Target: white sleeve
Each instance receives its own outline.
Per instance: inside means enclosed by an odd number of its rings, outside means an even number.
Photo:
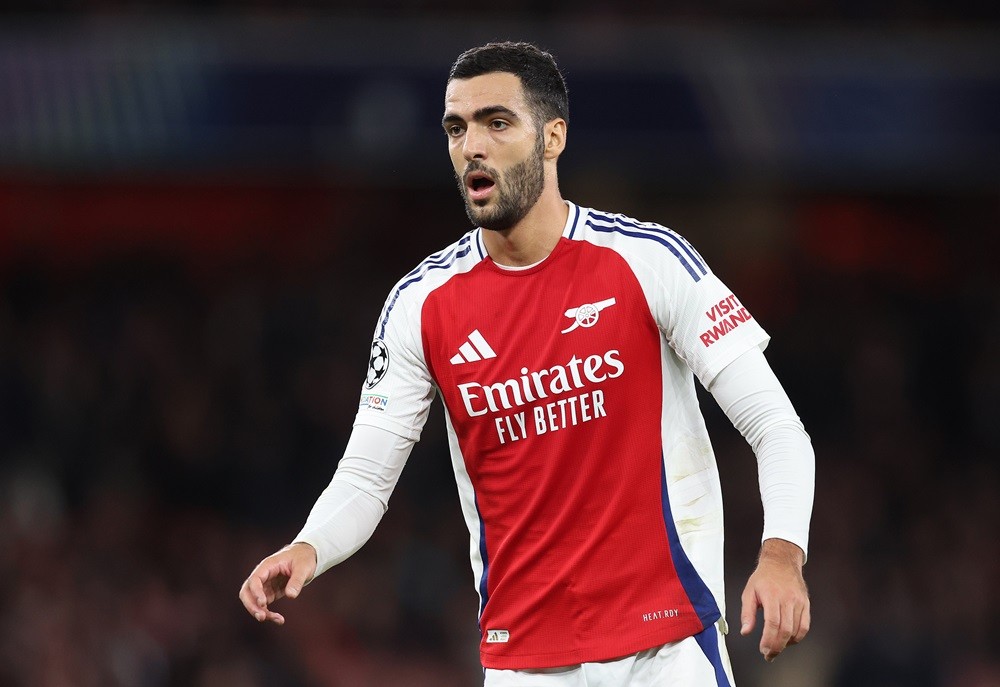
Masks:
[[[808,534],[814,494],[815,460],[811,441],[784,390],[760,350],[753,348],[745,352],[719,372],[708,389],[729,419],[750,444],[757,458],[759,483],[764,513],[763,539],[778,538],[797,544],[808,556]]]
[[[389,499],[415,442],[384,429],[369,425],[355,425],[344,454],[330,483],[316,501],[302,529],[293,541],[309,543],[316,550],[317,558],[316,576],[350,557],[369,539],[387,508]]]
[[[622,247],[622,252],[644,291],[651,314],[675,353],[687,364],[704,386],[708,387],[720,371],[750,348],[765,349],[770,337],[749,310],[682,237],[658,225],[647,225],[658,237],[671,236],[658,247],[656,242],[644,241]]]
[[[414,441],[418,440],[427,418],[436,389],[424,356],[421,332],[421,299],[412,291],[404,291],[400,285],[389,296],[377,323],[365,382],[363,387],[355,424],[375,426]]]

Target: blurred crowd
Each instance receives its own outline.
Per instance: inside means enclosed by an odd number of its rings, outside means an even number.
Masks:
[[[769,22],[782,21],[852,25],[905,26],[927,24],[938,26],[943,22],[965,25],[976,22],[1000,20],[1000,11],[995,4],[976,0],[961,0],[944,3],[933,0],[896,0],[892,2],[873,3],[856,0],[814,0],[805,3],[786,0],[725,1],[704,4],[687,0],[669,5],[670,16],[675,20],[711,23],[736,20]],[[293,14],[301,12],[368,13],[375,11],[391,11],[395,13],[462,13],[473,19],[475,14],[468,5],[457,0],[370,0],[363,5],[336,0],[296,0],[292,3],[273,0],[148,0],[138,3],[121,0],[36,0],[21,7],[25,12],[88,12],[209,11],[230,10]],[[604,0],[516,0],[504,5],[505,18],[517,16],[558,19],[565,16],[636,19],[641,18],[662,18],[665,6],[652,0],[636,0],[626,3],[612,3]]]
[[[477,606],[464,529],[437,406],[375,536],[362,551],[309,586],[299,601],[277,605],[289,620],[283,628],[260,626],[245,614],[235,595],[256,561],[291,539],[332,474],[351,427],[375,318],[393,282],[422,258],[466,230],[455,191],[399,190],[386,206],[381,189],[350,193],[358,208],[380,207],[379,215],[334,213],[311,232],[273,235],[242,250],[169,249],[124,239],[73,263],[7,247],[0,272],[0,580],[0,687],[438,686],[478,684]],[[754,640],[730,636],[729,645],[741,687],[993,687],[1000,685],[998,501],[1000,290],[994,267],[1000,209],[995,198],[903,195],[877,198],[742,193],[727,197],[636,195],[628,205],[574,196],[570,198],[671,225],[689,238],[773,335],[768,355],[814,439],[817,457],[817,492],[807,576],[814,602],[812,636],[770,666],[761,662]],[[751,450],[706,396],[705,407],[718,454],[726,500],[729,624],[739,615],[739,595],[759,544],[760,504]]]

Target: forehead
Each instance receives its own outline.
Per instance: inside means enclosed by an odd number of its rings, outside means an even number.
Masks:
[[[445,113],[470,118],[475,111],[485,107],[502,106],[521,114],[526,113],[527,108],[520,77],[506,72],[494,72],[466,79],[452,79],[447,86],[445,96]]]

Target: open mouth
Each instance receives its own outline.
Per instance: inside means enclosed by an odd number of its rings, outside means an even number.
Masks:
[[[483,172],[476,171],[469,173],[466,177],[466,185],[469,197],[473,200],[480,200],[486,198],[495,186],[495,181],[488,175]]]

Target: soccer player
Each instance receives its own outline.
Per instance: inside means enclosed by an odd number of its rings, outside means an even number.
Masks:
[[[661,226],[567,202],[559,193],[556,164],[567,142],[568,102],[565,82],[552,56],[527,43],[492,43],[463,53],[453,65],[446,87],[443,129],[473,231],[418,265],[395,285],[377,319],[368,372],[352,434],[339,467],[293,543],[261,561],[244,583],[239,597],[255,619],[283,624],[284,617],[269,607],[277,598],[296,598],[306,583],[354,553],[372,535],[437,392],[443,399],[453,466],[470,540],[472,566],[480,599],[481,658],[487,687],[532,687],[584,685],[733,686],[725,642],[722,499],[716,463],[696,396],[696,376],[755,450],[764,512],[760,557],[742,595],[741,632],[749,635],[764,609],[760,650],[769,661],[806,635],[811,619],[803,573],[813,495],[814,459],[809,437],[761,352],[769,338],[744,304],[724,285],[685,238]]]

